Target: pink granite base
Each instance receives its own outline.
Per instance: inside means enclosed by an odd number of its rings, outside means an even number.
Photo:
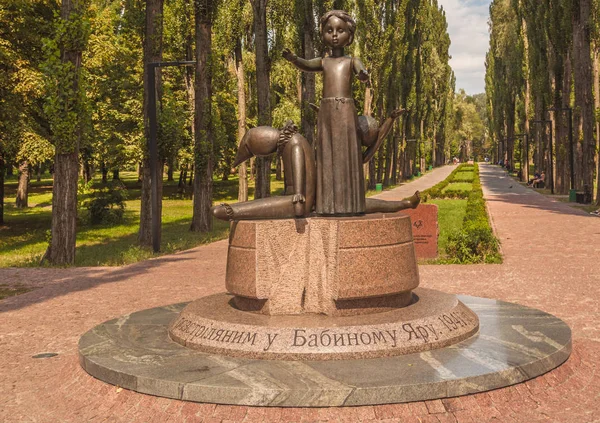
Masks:
[[[169,326],[170,337],[179,344],[205,352],[240,357],[285,360],[311,360],[356,359],[402,355],[446,347],[461,341],[477,333],[479,326],[478,316],[453,295],[418,287],[414,292],[413,302],[408,306],[378,313],[346,316],[327,316],[320,314],[270,316],[238,310],[234,305],[232,295],[223,293],[202,298],[188,305]]]
[[[241,309],[271,315],[318,313],[334,316],[344,314],[364,314],[365,310],[384,311],[394,301],[393,307],[399,307],[410,303],[410,291],[418,286],[419,280],[418,269],[413,242],[410,218],[400,213],[391,213],[352,217],[263,220],[232,222],[229,244],[226,279],[226,290],[239,298],[236,305]]]

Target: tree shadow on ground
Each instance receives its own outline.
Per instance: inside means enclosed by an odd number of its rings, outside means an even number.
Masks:
[[[533,189],[522,185],[511,177],[510,178],[503,169],[489,165],[481,167],[480,177],[486,197],[486,201],[490,203],[498,202],[502,202],[521,205],[529,208],[546,211],[553,213],[583,217],[597,220],[597,216],[593,216],[586,212],[572,207],[567,203],[546,196],[538,192]]]
[[[14,297],[7,298],[0,303],[0,313],[14,311],[76,292],[92,289],[101,285],[119,282],[149,274],[156,271],[160,267],[175,263],[183,267],[193,259],[194,250],[187,250],[175,254],[156,258],[121,267],[112,268],[104,267],[56,268],[48,268],[26,269],[32,279],[43,278],[43,282],[39,284],[39,288],[34,289],[30,292]],[[13,275],[18,275],[23,269],[10,268],[8,269],[0,269],[0,279],[6,281]],[[21,286],[22,281],[18,281],[10,285]],[[35,287],[35,284],[27,285],[27,288]],[[223,254],[226,254],[226,247],[223,247]],[[164,284],[169,284],[167,279]]]

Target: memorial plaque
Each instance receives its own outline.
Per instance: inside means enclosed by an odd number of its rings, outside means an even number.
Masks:
[[[416,209],[403,210],[401,213],[407,214],[411,217],[413,238],[417,259],[433,259],[438,257],[438,237],[439,233],[438,224],[438,205],[426,204],[421,203]]]

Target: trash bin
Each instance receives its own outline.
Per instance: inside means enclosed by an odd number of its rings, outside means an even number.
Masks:
[[[376,186],[376,192],[382,192],[383,188],[381,183],[377,183]]]
[[[569,189],[569,202],[576,202],[577,197],[576,195],[576,191],[575,189],[571,189],[570,191]]]
[[[421,176],[421,172],[419,171],[418,171],[416,176],[419,177]]]
[[[431,165],[429,165],[428,169],[430,172],[433,168],[433,166]]]

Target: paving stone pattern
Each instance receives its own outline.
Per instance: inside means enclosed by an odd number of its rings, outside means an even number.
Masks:
[[[442,400],[378,406],[309,409],[295,408],[260,408],[191,403],[140,394],[106,384],[91,377],[80,367],[77,357],[77,342],[84,332],[104,321],[142,309],[191,300],[223,290],[227,240],[175,254],[121,268],[31,269],[0,269],[0,282],[38,288],[31,292],[0,301],[0,422],[72,422],[95,421],[128,422],[264,422],[369,421],[441,423],[450,422],[600,422],[600,315],[600,219],[545,197],[521,186],[496,167],[482,164],[481,174],[489,209],[505,258],[503,265],[447,266],[420,266],[421,286],[462,294],[499,299],[541,309],[566,321],[573,329],[573,354],[563,366],[526,383],[485,393]],[[34,354],[57,352],[57,357],[33,359]]]

